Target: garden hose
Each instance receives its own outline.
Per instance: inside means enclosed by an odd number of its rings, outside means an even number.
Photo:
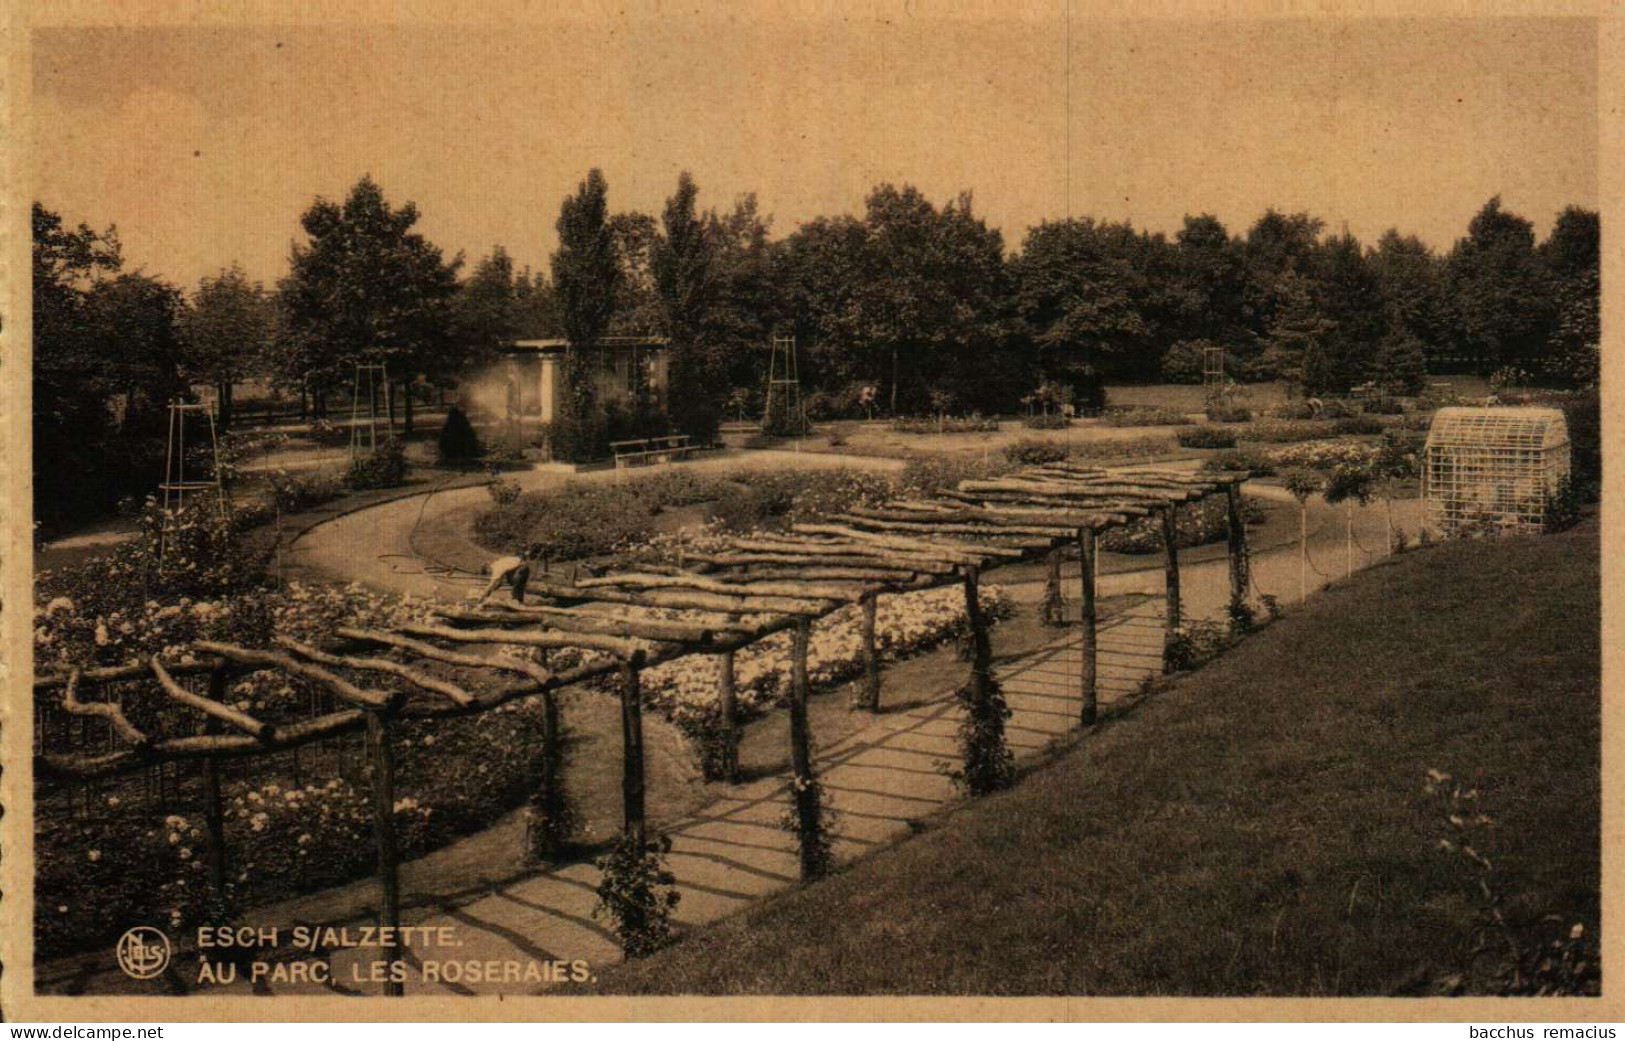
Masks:
[[[415,541],[417,532],[426,514],[427,507],[434,496],[459,476],[453,475],[445,478],[424,495],[418,514],[406,538],[410,553],[384,553],[376,555],[377,560],[386,562],[397,560],[414,562],[417,566],[413,571],[400,564],[390,564],[392,574],[425,576],[436,581],[474,583],[484,581],[485,577],[482,573],[472,571],[439,561],[418,548]]]

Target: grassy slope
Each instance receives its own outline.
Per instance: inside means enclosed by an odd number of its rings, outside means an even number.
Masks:
[[[1599,599],[1597,534],[1594,522],[1566,535],[1499,543],[1446,545],[1373,569],[1326,593],[1206,669],[1175,683],[1008,792],[948,816],[933,830],[834,877],[725,921],[652,958],[603,972],[595,992],[1275,994],[1381,994],[1411,988],[1465,966],[1474,919],[1456,863],[1436,850],[1440,813],[1421,789],[1425,770],[1437,767],[1481,786],[1483,810],[1498,821],[1488,844],[1513,921],[1528,924],[1549,913],[1596,928],[1599,886]]]

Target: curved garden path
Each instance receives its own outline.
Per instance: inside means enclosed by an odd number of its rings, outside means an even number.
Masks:
[[[484,583],[479,570],[494,556],[467,537],[475,513],[489,503],[488,492],[481,486],[427,491],[337,517],[314,527],[291,542],[286,563],[291,577],[319,580],[357,581],[380,590],[423,598],[461,599]],[[775,450],[746,452],[730,450],[678,465],[698,470],[859,468],[880,471],[898,471],[905,465],[901,460]],[[504,476],[531,493],[572,481],[615,481],[650,472],[658,467],[577,473],[561,468],[541,467]]]
[[[439,868],[474,849],[491,865],[516,863],[517,834],[494,829],[405,866],[405,924],[454,927],[459,948],[408,950],[406,960],[415,966],[427,960],[544,962],[581,959],[597,967],[620,960],[614,937],[592,915],[599,872],[591,862],[562,863],[537,873],[444,879]],[[944,771],[958,756],[959,709],[948,692],[924,691],[850,735],[818,750],[815,766],[837,815],[835,853],[842,861],[859,857],[930,825],[929,818],[958,799]],[[791,806],[788,775],[778,773],[729,788],[707,805],[663,827],[673,841],[669,862],[682,897],[674,919],[686,931],[748,907],[752,902],[797,884],[796,840],[778,825]],[[1145,594],[1120,613],[1100,621],[1097,694],[1103,719],[1133,703],[1144,681],[1159,672],[1163,637],[1161,556],[1114,560],[1119,569],[1130,559],[1142,565],[1128,570],[1101,570],[1100,595]],[[1006,737],[1019,760],[1032,760],[1077,729],[1081,659],[1075,634],[1068,634],[1035,652],[996,659],[996,673],[1012,709]],[[305,551],[321,569],[418,596],[444,592],[418,576],[379,567],[375,558],[406,543],[419,511],[454,510],[478,502],[484,491],[474,487],[425,504],[416,497],[364,510],[308,532]],[[374,883],[364,880],[350,886],[246,913],[243,924],[364,923],[373,918]],[[1223,618],[1228,595],[1227,560],[1208,547],[1192,552],[1182,575],[1183,601],[1188,618]],[[221,988],[241,992],[378,993],[379,985],[351,982],[378,954],[369,948],[320,952],[337,983]],[[140,988],[111,969],[111,958],[78,958],[41,969],[41,990],[128,990]],[[1259,553],[1252,561],[1256,588],[1289,604],[1298,598],[1298,553],[1294,542]],[[1310,507],[1311,549],[1320,570],[1343,577],[1343,511]],[[411,973],[407,994],[527,993],[547,989],[533,984],[424,983]],[[1356,538],[1379,552],[1386,532],[1385,507],[1378,504],[1354,510]],[[1416,503],[1396,503],[1396,524],[1414,532]],[[1038,599],[1043,583],[1005,585],[1019,599]],[[1248,490],[1267,498],[1288,498],[1280,488],[1259,484]],[[309,960],[309,951],[280,953],[288,961]],[[1378,555],[1355,552],[1354,566],[1361,567]],[[527,482],[533,488],[561,478],[547,474]]]

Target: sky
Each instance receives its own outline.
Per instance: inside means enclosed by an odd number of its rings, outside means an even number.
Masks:
[[[1586,18],[1107,20],[1066,15],[1066,3],[1036,4],[993,17],[908,0],[814,4],[767,17],[748,5],[458,27],[449,25],[36,28],[33,53],[34,196],[72,223],[117,224],[128,264],[186,286],[234,262],[268,284],[285,273],[300,214],[315,197],[341,198],[362,174],[372,174],[392,202],[416,202],[423,232],[447,253],[477,258],[501,244],[523,265],[546,269],[560,200],[596,165],[607,175],[612,208],[657,213],[685,168],[700,184],[702,206],[729,207],[738,194],[755,191],[778,236],[819,215],[860,211],[867,191],[879,181],[910,182],[940,203],[967,189],[1013,251],[1029,225],[1070,215],[1123,220],[1172,235],[1188,213],[1213,212],[1239,233],[1267,208],[1308,211],[1371,242],[1392,226],[1446,250],[1493,194],[1545,232],[1564,205],[1598,206],[1597,23]]]

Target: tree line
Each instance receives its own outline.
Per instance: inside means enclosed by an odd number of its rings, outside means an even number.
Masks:
[[[1009,412],[1042,381],[1072,387],[1081,402],[1097,401],[1106,381],[1201,381],[1205,347],[1222,346],[1228,375],[1239,381],[1288,379],[1310,394],[1340,393],[1367,381],[1414,392],[1430,372],[1511,370],[1529,382],[1591,384],[1598,376],[1600,232],[1598,213],[1571,205],[1539,242],[1532,222],[1489,199],[1446,253],[1393,229],[1371,246],[1307,213],[1268,211],[1239,233],[1209,214],[1188,215],[1173,236],[1088,217],[1040,222],[1013,248],[976,213],[970,192],[936,205],[912,186],[877,185],[859,213],[815,218],[778,237],[750,194],[724,209],[699,209],[697,184],[685,172],[659,215],[613,211],[605,177],[594,169],[561,204],[548,272],[521,269],[501,246],[469,266],[424,238],[414,204],[393,205],[369,176],[338,202],[317,198],[302,215],[287,274],[268,290],[234,266],[202,280],[190,294],[144,271],[126,271],[115,228],[98,232],[34,205],[35,463],[40,515],[83,515],[153,483],[168,402],[199,384],[216,386],[221,422],[231,424],[232,386],[250,377],[270,378],[318,419],[351,394],[357,363],[386,364],[410,430],[413,388],[452,387],[518,337],[567,337],[566,406],[551,436],[562,458],[593,457],[612,436],[667,427],[704,438],[714,434],[728,398],[759,412],[772,335],[796,337],[804,392],[816,412],[852,414],[861,399],[895,414],[945,409]],[[657,334],[671,339],[665,413],[640,394],[628,412],[596,401],[593,374],[606,335]]]

